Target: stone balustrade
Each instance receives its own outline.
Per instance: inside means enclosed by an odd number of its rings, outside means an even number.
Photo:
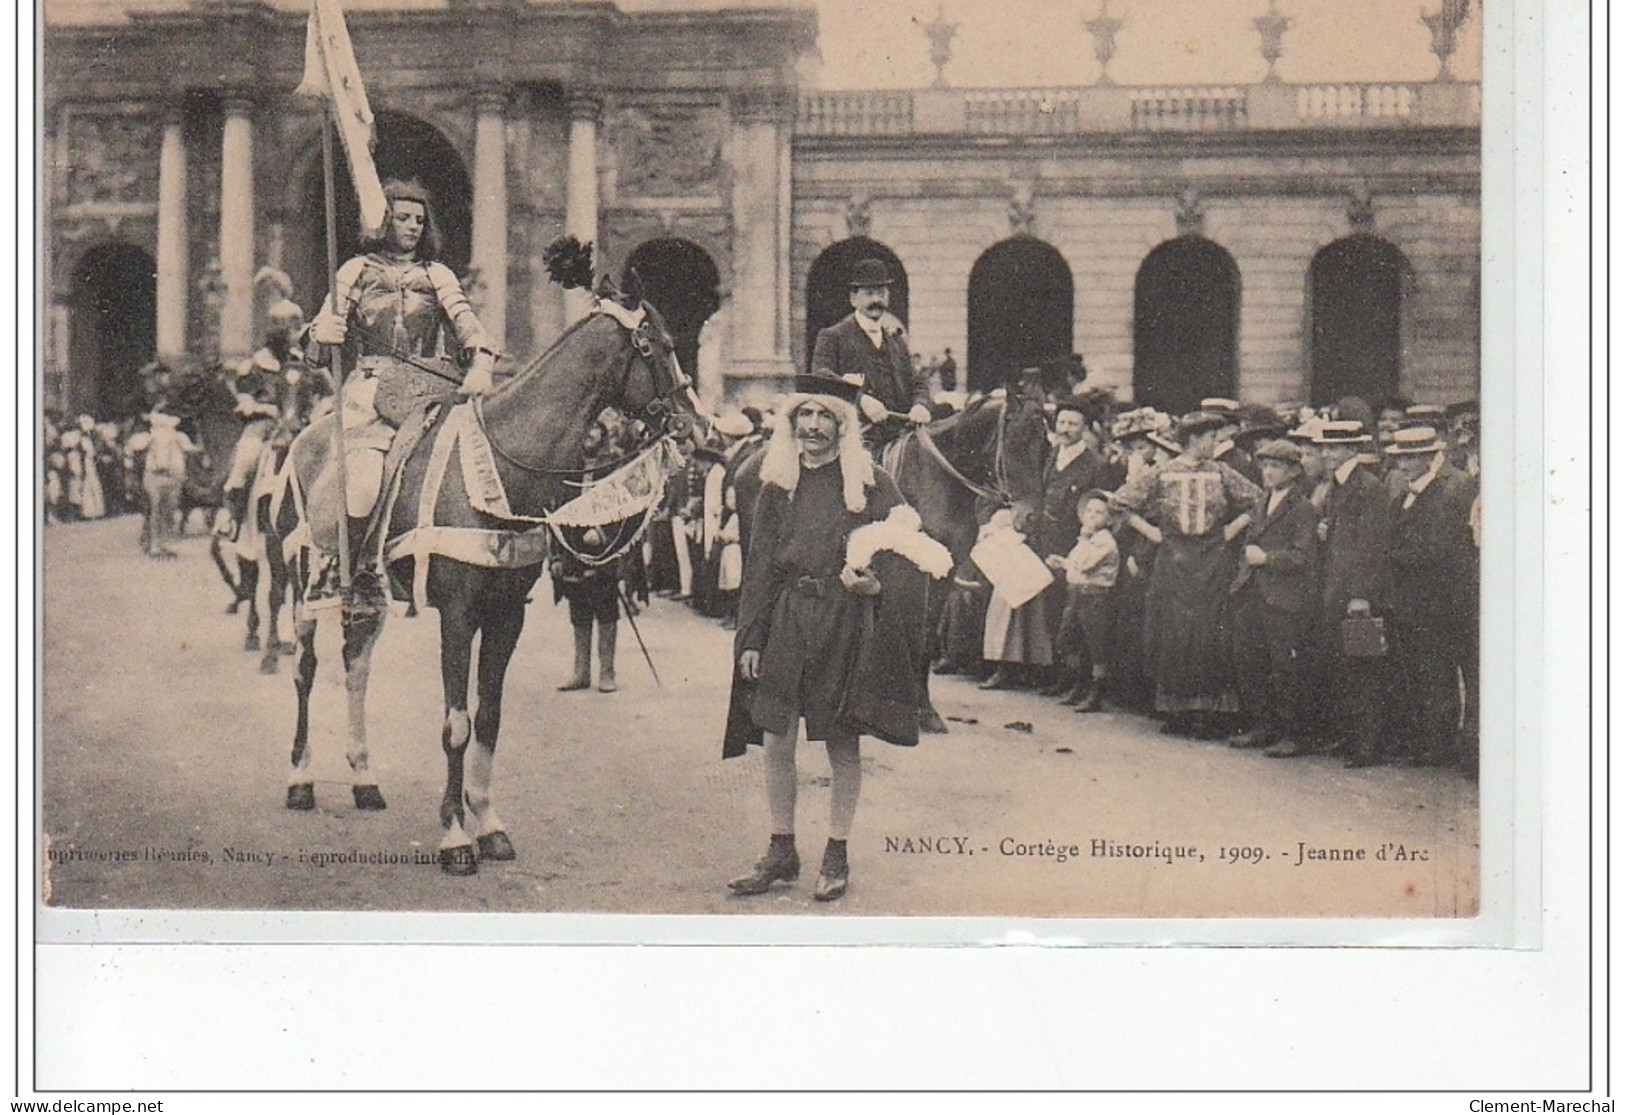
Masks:
[[[806,92],[801,97],[796,133],[805,137],[942,135],[1047,136],[1124,132],[1165,132],[1188,133],[1331,128],[1414,127],[1478,128],[1481,114],[1481,88],[1471,83],[1387,83],[1302,85],[1271,83],[1244,86],[1164,87],[1099,86],[1056,88],[873,90]]]

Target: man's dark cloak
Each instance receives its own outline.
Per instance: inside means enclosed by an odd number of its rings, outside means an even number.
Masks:
[[[906,560],[885,551],[876,555],[871,567],[883,586],[879,596],[865,597],[850,593],[839,584],[840,559],[818,569],[794,570],[783,568],[775,559],[790,536],[796,496],[775,485],[763,485],[751,518],[753,543],[747,555],[739,607],[729,711],[723,750],[724,757],[743,755],[749,745],[762,743],[762,730],[752,715],[752,706],[765,689],[772,703],[790,697],[795,683],[787,676],[808,666],[781,645],[773,655],[764,654],[762,676],[755,684],[739,678],[738,657],[746,649],[765,650],[775,618],[785,623],[784,593],[794,593],[799,577],[811,575],[823,579],[839,628],[832,662],[814,665],[845,679],[839,713],[841,722],[860,735],[871,735],[900,746],[917,745],[920,668],[926,650],[925,607],[927,575]],[[891,508],[903,502],[892,479],[877,468],[875,487],[866,490],[867,502],[862,515],[840,510],[828,525],[841,542],[830,554],[844,554],[845,539],[857,526],[884,519]]]

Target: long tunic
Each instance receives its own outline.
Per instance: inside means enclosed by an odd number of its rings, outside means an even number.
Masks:
[[[1126,483],[1113,495],[1113,506],[1139,513],[1161,529],[1165,538],[1157,554],[1147,593],[1145,629],[1146,658],[1156,685],[1156,710],[1168,713],[1239,710],[1231,668],[1228,590],[1236,567],[1233,546],[1223,540],[1223,526],[1255,504],[1262,490],[1226,464],[1183,455]]]
[[[850,731],[841,712],[870,615],[870,600],[846,590],[839,581],[848,536],[857,526],[882,519],[903,500],[890,476],[878,470],[863,513],[854,515],[845,508],[838,461],[816,469],[803,468],[793,496],[776,487],[764,487],[756,505],[752,530],[755,543],[746,554],[735,646],[735,663],[746,649],[761,652],[759,678],[753,687],[736,682],[734,704],[747,710],[754,728],[787,735],[804,716],[809,740],[828,739],[832,732]],[[737,725],[730,725],[730,740],[737,738]],[[725,749],[725,754],[741,753],[741,746]]]

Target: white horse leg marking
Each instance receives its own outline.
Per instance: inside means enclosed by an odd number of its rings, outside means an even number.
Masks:
[[[354,775],[353,781],[356,786],[376,786],[376,780],[370,775],[366,727],[365,704],[370,675],[370,659],[383,623],[381,617],[359,621],[346,631],[346,675],[347,709],[349,741],[346,757]]]
[[[465,789],[465,802],[477,835],[485,836],[495,832],[505,831],[505,826],[496,813],[491,803],[491,791],[494,757],[494,749],[482,741],[477,741],[467,758],[468,771]]]
[[[443,734],[444,746],[454,752],[463,752],[466,762],[466,750],[472,737],[472,722],[468,710],[454,708],[447,711]],[[444,849],[471,845],[472,839],[453,809],[443,809],[444,834],[439,848]]]

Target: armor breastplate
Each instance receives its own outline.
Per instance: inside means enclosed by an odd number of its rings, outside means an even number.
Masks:
[[[442,315],[437,293],[426,265],[416,261],[397,261],[377,254],[369,255],[352,292],[353,316],[359,328],[351,334],[357,341],[356,356],[379,355],[403,357],[433,356],[437,354]]]

